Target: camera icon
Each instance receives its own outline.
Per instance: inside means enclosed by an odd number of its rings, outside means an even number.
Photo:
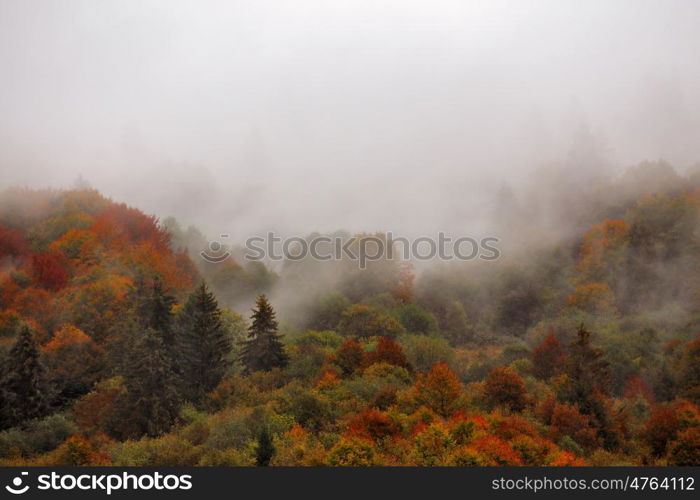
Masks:
[[[207,250],[200,251],[200,255],[205,262],[213,263],[219,263],[223,262],[228,259],[231,255],[226,248],[220,241],[210,241]],[[219,238],[224,239],[229,238],[229,234],[221,234]]]
[[[21,472],[21,475],[16,477],[12,479],[12,485],[6,485],[5,487],[7,491],[13,494],[19,495],[25,493],[29,490],[29,484],[22,487],[23,481],[23,476],[28,476],[28,472]]]

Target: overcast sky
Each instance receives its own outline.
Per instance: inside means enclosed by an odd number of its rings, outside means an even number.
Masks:
[[[245,235],[268,230],[436,230],[477,212],[504,179],[516,185],[538,166],[567,159],[576,131],[586,126],[605,148],[613,171],[645,159],[665,158],[682,169],[700,159],[700,1],[410,1],[356,0],[146,1],[0,0],[0,188],[15,185],[67,187],[80,175],[105,194],[162,216],[175,215],[185,224],[195,223],[207,231]]]

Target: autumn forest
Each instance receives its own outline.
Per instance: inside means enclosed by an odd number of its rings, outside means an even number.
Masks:
[[[494,234],[501,238],[502,257],[496,261],[414,263],[393,259],[374,260],[365,270],[350,262],[287,261],[273,264],[245,259],[236,244],[230,247],[233,257],[222,263],[207,262],[198,255],[208,241],[201,231],[171,218],[160,219],[83,186],[59,190],[7,189],[0,194],[0,465],[273,466],[700,465],[700,170],[682,174],[662,160],[632,166],[621,175],[578,184],[568,170],[549,171],[536,190],[523,193],[503,187],[488,210]]]

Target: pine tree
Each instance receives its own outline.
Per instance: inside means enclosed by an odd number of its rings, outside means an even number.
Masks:
[[[3,376],[0,385],[0,394],[2,398],[2,407],[0,411],[0,427],[4,428],[17,425],[29,419],[37,418],[46,415],[48,408],[48,386],[44,367],[40,358],[38,344],[29,327],[25,324],[21,326],[16,342],[11,349],[3,370]]]
[[[167,431],[174,422],[179,410],[180,400],[176,386],[176,377],[172,369],[170,360],[159,334],[152,329],[147,329],[135,339],[131,347],[124,371],[124,382],[127,390],[121,405],[124,412],[122,431],[123,437],[136,438],[142,435],[157,436]]]
[[[592,398],[596,395],[605,394],[609,379],[608,364],[603,358],[602,350],[591,345],[591,333],[581,324],[578,328],[576,337],[570,345],[566,370],[569,381],[569,391],[568,398],[571,402],[578,403],[584,413],[591,413],[590,408]]]
[[[242,343],[241,359],[247,373],[258,371],[268,371],[276,367],[285,367],[289,360],[281,341],[281,337],[277,332],[278,324],[275,318],[275,312],[264,294],[258,297],[252,317],[252,324],[249,328],[249,338]]]
[[[256,466],[269,466],[270,462],[274,455],[275,449],[269,429],[267,425],[264,425],[259,433],[257,441],[256,454]]]
[[[189,396],[195,400],[214,389],[221,382],[231,363],[229,358],[232,350],[231,341],[222,320],[221,313],[216,299],[203,281],[189,297],[177,319],[178,371],[188,387]]]
[[[616,434],[611,428],[610,419],[606,409],[604,400],[609,383],[609,373],[608,364],[603,358],[604,354],[602,350],[591,345],[591,333],[581,324],[578,328],[576,337],[569,347],[569,354],[566,364],[567,383],[563,386],[560,395],[561,399],[578,404],[582,414],[592,416],[598,435],[603,441],[604,447],[610,451],[618,445],[618,438]]]
[[[132,294],[132,298],[139,324],[143,328],[150,328],[156,331],[161,337],[167,348],[174,346],[173,320],[172,308],[176,301],[174,297],[165,290],[162,280],[157,277],[149,284],[140,276],[135,282]]]

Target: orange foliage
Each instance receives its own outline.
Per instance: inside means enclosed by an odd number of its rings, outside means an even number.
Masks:
[[[363,411],[354,417],[351,421],[349,427],[348,435],[377,441],[387,437],[399,435],[400,430],[400,426],[388,415],[375,409],[370,408]]]
[[[456,409],[456,404],[462,392],[462,383],[454,372],[445,363],[440,363],[435,365],[427,376],[419,375],[419,379],[414,386],[414,397],[418,403],[425,405],[443,417],[449,417]]]
[[[470,446],[481,455],[486,458],[488,465],[515,466],[522,465],[522,460],[520,454],[512,448],[510,444],[495,436],[489,435],[477,440]]]
[[[567,303],[571,306],[576,307],[589,312],[601,312],[611,310],[614,300],[614,296],[608,285],[603,282],[591,282],[577,286],[572,294],[567,297]]]
[[[107,247],[114,248],[125,248],[134,244],[150,242],[158,252],[164,253],[169,251],[170,236],[165,230],[159,227],[157,217],[147,215],[135,208],[131,208],[124,204],[111,204],[97,217],[91,229],[100,237]]]
[[[315,385],[316,389],[325,389],[333,387],[339,384],[340,380],[338,376],[334,372],[329,370],[325,370],[318,379]]]
[[[56,333],[50,341],[42,346],[42,351],[48,353],[59,350],[61,348],[72,344],[76,344],[92,342],[92,339],[79,329],[72,325],[67,325]]]
[[[557,442],[565,436],[568,436],[581,446],[588,449],[594,448],[600,445],[599,440],[596,435],[596,430],[591,425],[591,421],[588,415],[581,414],[577,405],[563,404],[558,404],[552,409],[550,433],[553,439]]]
[[[606,219],[602,223],[592,226],[584,235],[584,242],[581,247],[580,256],[577,266],[577,271],[587,280],[597,281],[607,275],[610,268],[620,263],[619,251],[625,247],[627,234],[629,230],[628,224],[622,220],[612,220]]]
[[[525,385],[521,376],[513,370],[507,367],[495,367],[489,374],[486,380],[484,389],[486,398],[492,406],[503,406],[514,411],[522,411],[528,403]]]

